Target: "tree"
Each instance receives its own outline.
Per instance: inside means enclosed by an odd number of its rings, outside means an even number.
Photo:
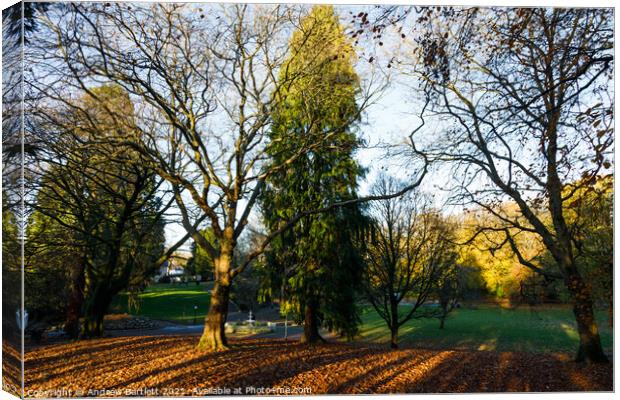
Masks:
[[[305,12],[305,7],[229,5],[221,8],[194,4],[76,4],[48,13],[36,42],[37,51],[29,54],[35,67],[26,80],[46,102],[65,103],[75,90],[88,90],[90,81],[98,80],[117,83],[134,98],[140,123],[133,127],[137,132],[138,142],[122,137],[106,137],[101,140],[120,148],[127,146],[140,153],[172,190],[182,223],[188,235],[213,258],[215,279],[203,335],[198,345],[199,349],[221,349],[226,347],[225,324],[231,284],[234,278],[262,253],[279,234],[295,225],[305,215],[319,213],[372,198],[356,199],[297,214],[279,230],[264,238],[263,242],[239,264],[233,264],[234,249],[240,236],[244,231],[267,179],[309,151],[325,145],[341,128],[325,133],[323,142],[317,142],[314,136],[303,137],[296,144],[297,150],[279,165],[269,163],[268,148],[273,144],[267,139],[273,108],[285,100],[286,89],[297,81],[320,75],[324,66],[306,58],[307,68],[298,68],[294,74],[281,69],[287,57],[302,58],[302,54],[289,52],[288,36]],[[360,85],[358,114],[367,107],[377,88],[374,80],[369,79],[367,85]],[[212,229],[220,246],[215,249],[201,233],[203,220]],[[406,190],[417,186],[427,171],[425,163],[418,177]]]
[[[431,9],[422,9],[417,20],[423,28],[416,40],[415,54],[417,62],[409,69],[418,80],[426,99],[422,117],[424,122],[434,114],[442,119],[443,131],[423,148],[430,161],[454,166],[456,201],[462,204],[474,204],[490,212],[504,226],[484,228],[504,233],[504,243],[510,247],[522,264],[541,274],[540,266],[525,257],[514,239],[515,230],[537,234],[551,255],[572,299],[580,340],[576,360],[591,362],[606,362],[594,316],[590,284],[576,258],[575,233],[569,226],[567,205],[573,201],[579,190],[611,167],[610,157],[613,149],[613,97],[612,93],[613,59],[613,20],[610,9]],[[496,206],[507,198],[519,208],[519,217],[508,215]],[[422,129],[416,129],[412,136],[420,146]],[[548,223],[540,217],[543,207],[551,218]]]
[[[293,35],[290,42],[291,54],[281,71],[280,80],[286,80],[286,74],[298,74],[309,68],[320,70],[320,74],[307,76],[286,87],[274,112],[269,152],[273,166],[284,165],[298,150],[296,143],[306,140],[325,144],[319,148],[308,151],[271,175],[261,196],[263,216],[269,235],[277,231],[302,210],[309,211],[340,201],[356,199],[357,178],[363,173],[353,156],[360,143],[352,131],[360,112],[355,100],[360,82],[352,66],[355,55],[352,45],[346,37],[332,6],[315,6],[301,22],[301,26]],[[270,271],[266,286],[267,291],[279,294],[283,287],[286,310],[305,323],[302,342],[313,343],[321,339],[318,328],[321,324],[350,337],[356,332],[358,321],[356,306],[356,294],[362,270],[362,264],[353,238],[365,223],[359,205],[348,207],[305,217],[294,227],[274,240],[266,256],[266,266]]]
[[[593,301],[607,308],[609,326],[613,326],[613,192],[614,178],[612,174],[598,177],[586,183],[578,182],[580,188],[573,197],[572,201],[565,206],[567,223],[572,234],[575,247],[575,259],[591,287],[592,291]],[[543,266],[549,270],[554,270],[555,266],[552,258],[548,254],[541,262]],[[567,185],[563,193],[568,193],[574,185]]]
[[[487,292],[499,299],[518,300],[520,295],[521,283],[530,279],[536,272],[520,263],[518,258],[512,250],[505,242],[504,224],[497,221],[494,215],[478,207],[473,209],[468,209],[459,216],[459,228],[457,232],[457,242],[461,244],[458,249],[459,257],[457,263],[478,269]],[[544,258],[548,252],[538,236],[530,232],[512,230],[512,239],[521,251],[522,255],[529,260],[536,260]],[[495,207],[515,219],[519,218],[520,212],[514,203],[503,203]],[[555,279],[557,274],[553,268],[544,272],[549,279]],[[540,218],[548,218],[541,213]]]
[[[569,214],[568,218],[570,230],[575,233],[576,260],[584,269],[584,274],[592,286],[594,300],[602,302],[607,307],[608,326],[613,327],[613,243],[613,191],[614,179],[612,174],[600,177],[581,188],[581,193],[576,194],[574,202],[569,207]]]
[[[398,332],[400,327],[413,318],[434,317],[438,316],[436,310],[422,308],[426,301],[437,292],[443,282],[452,279],[455,269],[456,253],[451,242],[453,235],[452,229],[440,214],[430,208],[429,198],[418,192],[411,192],[400,198],[373,203],[371,210],[374,220],[374,228],[367,239],[365,291],[366,297],[378,314],[386,323],[391,333],[390,347],[394,349],[398,348]],[[403,186],[393,179],[382,176],[372,189],[378,194],[388,193]],[[400,309],[400,304],[406,298],[410,304],[404,314]],[[449,306],[446,302],[446,314]]]
[[[17,345],[16,339],[22,337],[21,333],[16,325],[15,312],[22,308],[21,280],[22,278],[20,273],[22,262],[21,242],[19,232],[19,225],[10,206],[6,193],[2,192],[2,276],[3,304],[2,325],[7,337],[9,345]]]
[[[436,296],[439,303],[439,310],[437,318],[438,318],[440,322],[439,329],[444,329],[445,321],[450,313],[457,307],[462,296],[462,292],[466,288],[467,270],[456,264],[456,262],[453,262],[446,266],[444,272],[436,284]]]
[[[119,86],[109,85],[92,89],[70,108],[53,112],[40,113],[41,127],[59,132],[57,140],[40,149],[37,156],[41,166],[36,201],[31,205],[36,211],[29,234],[35,239],[41,237],[45,240],[29,241],[29,251],[40,257],[51,246],[55,247],[57,266],[64,270],[64,259],[69,258],[72,269],[68,274],[71,293],[66,325],[69,334],[75,334],[80,315],[84,315],[83,336],[101,336],[103,332],[103,318],[114,295],[127,288],[130,280],[153,269],[163,252],[163,214],[167,208],[158,196],[161,182],[140,156],[129,148],[117,148],[97,142],[99,138],[121,132],[130,139],[133,133],[131,116],[133,106],[129,97]],[[36,259],[29,268],[34,273],[38,272]]]
[[[23,135],[23,91],[22,70],[23,56],[22,47],[16,44],[15,27],[21,32],[22,23],[21,16],[21,4],[3,10],[2,43],[3,62],[2,67],[2,220],[2,272],[3,304],[2,325],[8,339],[6,343],[18,352],[18,345],[23,339],[14,314],[23,309],[23,294],[21,289],[23,256],[22,251],[23,236],[22,232],[24,211],[23,206],[23,155],[22,151]],[[10,27],[9,21],[13,22]]]
[[[84,290],[82,269],[83,251],[78,244],[80,240],[76,231],[67,229],[52,218],[36,210],[28,216],[26,232],[27,240],[24,251],[24,283],[25,307],[28,311],[31,324],[48,325],[65,322],[65,331],[72,337],[76,338],[79,332],[79,323]],[[57,203],[54,207],[63,207]]]

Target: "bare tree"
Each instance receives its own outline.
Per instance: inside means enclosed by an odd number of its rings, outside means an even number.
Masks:
[[[416,61],[406,69],[417,78],[426,98],[422,116],[423,122],[436,121],[441,128],[432,141],[424,140],[421,128],[413,132],[412,139],[425,144],[424,149],[431,162],[451,165],[455,178],[454,203],[477,206],[494,215],[499,224],[479,230],[493,230],[504,233],[503,245],[510,246],[522,264],[539,273],[544,273],[535,261],[527,258],[514,239],[515,232],[530,232],[538,235],[553,258],[572,297],[580,341],[577,359],[592,362],[608,361],[601,346],[588,283],[575,259],[577,237],[567,224],[567,208],[578,192],[612,167],[613,135],[613,19],[610,9],[443,9],[421,9],[417,21],[423,28],[415,42]],[[506,214],[500,206],[502,201],[513,201],[520,211],[515,215]],[[542,219],[543,210],[548,211],[549,220]]]
[[[375,220],[375,226],[366,245],[366,259],[367,265],[365,289],[366,296],[376,311],[389,327],[391,334],[391,347],[395,349],[398,345],[398,332],[400,327],[413,318],[434,317],[438,316],[438,310],[427,308],[421,308],[430,297],[436,293],[439,283],[447,279],[454,270],[456,255],[452,245],[450,228],[446,221],[435,211],[431,210],[429,198],[418,192],[409,192],[403,197],[371,203],[371,212]],[[380,195],[392,193],[403,186],[391,178],[382,176],[374,188],[375,194]],[[407,303],[405,312],[399,309],[403,301]]]
[[[227,347],[224,329],[232,280],[254,259],[263,252],[274,238],[309,213],[321,212],[340,205],[334,204],[296,216],[270,235],[242,261],[234,262],[233,254],[267,178],[305,152],[327,143],[332,132],[324,132],[324,142],[310,135],[299,135],[298,151],[279,165],[267,164],[268,131],[272,107],[286,93],[280,89],[298,80],[321,73],[322,64],[306,60],[308,67],[293,74],[281,71],[285,58],[295,57],[288,44],[288,37],[304,12],[300,7],[232,5],[220,8],[185,4],[159,4],[145,5],[107,4],[72,4],[47,16],[45,25],[49,39],[38,42],[42,55],[36,71],[45,78],[32,78],[32,86],[49,100],[61,102],[77,89],[90,93],[93,82],[115,82],[127,91],[136,105],[138,143],[118,136],[113,143],[119,146],[129,146],[140,153],[148,163],[167,183],[173,192],[183,225],[194,241],[214,259],[215,282],[200,348],[218,349]],[[372,77],[359,93],[360,113],[368,106],[377,85]],[[204,218],[217,239],[217,249],[204,237],[198,225]],[[418,180],[403,191],[418,184],[427,170],[422,167]]]

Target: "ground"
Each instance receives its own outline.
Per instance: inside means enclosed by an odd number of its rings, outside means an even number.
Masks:
[[[538,391],[613,391],[613,364],[586,366],[571,361],[578,343],[573,314],[568,306],[547,306],[533,310],[526,306],[515,309],[486,306],[464,306],[452,313],[443,330],[438,329],[438,320],[414,320],[402,326],[400,334],[401,350],[391,351],[386,344],[390,337],[384,323],[370,307],[363,308],[360,334],[355,342],[345,342],[327,334],[331,343],[308,347],[291,340],[283,340],[283,325],[274,332],[250,337],[232,337],[230,350],[216,353],[199,352],[194,349],[203,326],[191,324],[194,316],[187,313],[198,302],[208,305],[208,288],[203,286],[154,285],[143,294],[139,315],[185,324],[167,324],[155,329],[143,330],[109,331],[114,337],[68,343],[52,343],[27,346],[25,362],[26,396],[43,397],[64,396],[197,395],[234,393],[237,388],[243,394],[400,393]],[[603,346],[612,359],[613,333],[602,314],[598,316]],[[274,320],[279,317],[276,309],[265,309],[255,314],[261,319]],[[12,383],[11,376],[17,376],[18,368],[4,363],[5,383]],[[19,354],[5,345],[3,349],[4,359],[17,361]],[[288,328],[289,337],[298,338],[301,327]],[[232,312],[229,320],[246,319],[246,313]],[[127,299],[118,298],[114,304],[122,312]],[[206,313],[206,306],[196,314],[199,324]]]
[[[407,349],[391,351],[384,347],[335,343],[308,347],[289,341],[269,339],[253,339],[233,340],[231,350],[213,353],[195,351],[197,336],[143,336],[136,337],[106,338],[67,344],[50,345],[31,349],[26,353],[26,396],[42,397],[88,395],[123,396],[138,394],[179,396],[233,392],[238,387],[244,395],[276,390],[292,394],[347,393],[403,393],[532,391],[612,391],[612,365],[582,366],[572,362],[566,354],[537,354],[517,352],[435,350],[431,349]]]

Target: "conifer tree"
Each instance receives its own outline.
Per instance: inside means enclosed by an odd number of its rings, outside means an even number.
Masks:
[[[270,232],[276,231],[288,220],[299,212],[316,209],[332,203],[356,198],[357,179],[364,172],[352,156],[360,143],[353,130],[360,114],[355,97],[360,82],[353,68],[355,53],[341,26],[332,6],[315,6],[303,21],[299,30],[292,35],[291,47],[298,56],[292,56],[280,74],[301,74],[300,79],[288,87],[274,114],[271,135],[270,157],[274,165],[279,165],[294,154],[300,143],[318,143],[315,147],[270,177],[262,198],[263,219]],[[354,335],[359,320],[355,303],[358,284],[361,278],[361,259],[355,248],[355,236],[365,224],[359,204],[322,213],[306,216],[291,229],[276,238],[266,256],[266,276],[263,293],[284,297],[283,307],[305,325],[302,342],[315,342],[320,339],[319,330],[320,325],[348,336]]]

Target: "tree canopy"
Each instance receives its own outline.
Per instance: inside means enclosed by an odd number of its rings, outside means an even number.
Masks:
[[[278,165],[292,157],[300,140],[320,144],[271,176],[262,197],[262,207],[265,224],[270,232],[274,232],[301,211],[309,211],[336,202],[356,198],[357,179],[363,172],[352,156],[359,143],[353,131],[354,123],[360,118],[356,98],[358,77],[352,67],[353,50],[331,6],[315,6],[302,21],[300,29],[291,38],[291,57],[285,62],[281,77],[314,69],[317,73],[301,79],[286,89],[283,100],[274,112],[269,151],[273,165]],[[297,225],[274,240],[266,257],[266,266],[270,271],[267,288],[283,299],[286,312],[292,312],[296,319],[305,321],[303,341],[312,343],[320,338],[318,329],[321,324],[350,336],[355,333],[358,322],[356,296],[363,266],[353,237],[363,228],[364,219],[358,206],[353,206],[304,217]]]

